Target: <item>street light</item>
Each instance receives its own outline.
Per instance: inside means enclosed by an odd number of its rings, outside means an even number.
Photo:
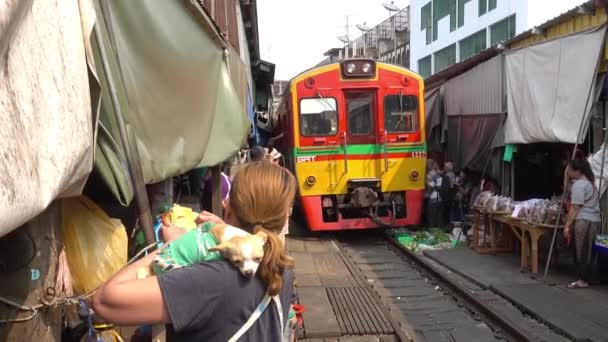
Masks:
[[[383,7],[387,10],[389,11],[389,16],[391,19],[393,34],[394,48],[393,52],[395,55],[395,63],[397,59],[397,57],[396,59],[397,49],[396,24],[395,19],[395,18],[392,14],[392,12],[396,12],[400,10],[395,4],[394,6],[394,1],[391,1],[391,3],[383,3]]]
[[[344,43],[345,49],[345,58],[347,59],[349,58],[348,45],[348,44],[350,41],[348,36],[339,36],[338,39],[342,42]]]
[[[363,53],[364,57],[367,57],[366,52],[366,36],[367,32],[371,30],[371,28],[367,27],[364,22],[361,26],[361,24],[357,24],[356,26],[361,32],[362,30],[363,38]]]

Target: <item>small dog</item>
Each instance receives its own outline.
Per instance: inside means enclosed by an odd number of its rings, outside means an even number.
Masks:
[[[224,258],[232,262],[245,277],[252,278],[255,274],[264,255],[264,246],[268,238],[267,234],[261,231],[255,234],[250,234],[238,228],[224,224],[205,223],[202,227],[194,229],[185,234],[178,239],[165,245],[153,261],[151,269],[156,275],[173,269],[207,261],[218,260]],[[149,275],[149,270],[141,269],[138,274],[138,278],[143,278]]]
[[[215,225],[211,230],[211,232],[219,243],[218,245],[209,249],[212,252],[219,252],[225,258],[229,260],[240,270],[242,274],[248,277],[253,277],[255,274],[264,255],[264,245],[266,244],[268,237],[266,233],[260,231],[255,234],[250,234],[240,229],[227,225]]]

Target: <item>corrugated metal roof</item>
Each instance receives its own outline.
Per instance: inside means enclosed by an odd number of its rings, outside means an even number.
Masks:
[[[442,87],[443,91],[445,111],[448,116],[459,115],[479,115],[503,113],[505,110],[503,102],[504,96],[504,77],[503,73],[504,55],[498,55],[487,61],[479,64],[465,73],[449,80]]]
[[[484,62],[498,55],[503,50],[500,50],[495,47],[491,47],[476,54],[465,60],[453,65],[452,66],[432,75],[425,79],[425,86],[428,90],[434,88],[440,85],[446,81],[467,71],[479,64]]]

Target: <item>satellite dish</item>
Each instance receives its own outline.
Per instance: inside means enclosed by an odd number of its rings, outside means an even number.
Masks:
[[[339,40],[344,43],[349,43],[350,40],[349,39],[347,36],[342,36],[338,37]]]
[[[393,0],[390,4],[388,3],[383,3],[384,8],[391,12],[393,11],[397,11],[401,10],[395,5]]]
[[[357,24],[356,27],[360,30],[364,32],[370,31],[372,29],[368,27],[364,24],[360,25],[362,24]]]

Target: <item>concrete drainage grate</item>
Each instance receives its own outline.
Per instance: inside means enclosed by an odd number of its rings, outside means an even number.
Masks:
[[[364,288],[344,287],[346,288],[327,288],[327,293],[340,327],[342,335],[388,335],[393,333],[394,331],[388,319],[383,312],[378,306],[379,304],[374,300],[372,292],[368,289]]]

